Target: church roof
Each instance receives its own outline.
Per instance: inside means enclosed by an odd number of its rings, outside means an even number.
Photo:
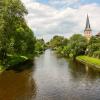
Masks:
[[[100,36],[100,31],[97,35],[96,33],[96,36]]]
[[[87,14],[86,26],[85,30],[91,30],[89,18],[89,16]]]

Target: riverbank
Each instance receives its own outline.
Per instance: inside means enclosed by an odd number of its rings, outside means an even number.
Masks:
[[[83,63],[91,65],[98,69],[100,69],[100,59],[95,58],[86,56],[79,56],[75,58],[77,59],[75,60],[77,60]]]
[[[8,61],[7,65],[9,66],[13,66],[21,62],[23,62],[29,59],[28,56],[18,55],[8,55]]]
[[[0,73],[1,73],[6,70],[6,69],[18,64],[26,61],[33,58],[33,56],[27,55],[28,56],[18,55],[9,55],[11,54],[7,55],[7,61],[5,65],[2,65],[1,63],[0,68]]]
[[[0,73],[1,73],[7,69],[12,68],[13,66],[13,69],[15,65],[16,67],[16,65],[24,63],[24,62],[33,60],[34,57],[38,56],[44,52],[45,51],[41,51],[41,53],[39,54],[35,53],[37,54],[33,54],[19,55],[15,54],[15,55],[8,54],[7,57],[7,61],[5,65],[4,63],[4,65],[0,63]]]

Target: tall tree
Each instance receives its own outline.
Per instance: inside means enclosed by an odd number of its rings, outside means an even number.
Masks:
[[[33,53],[34,50],[35,38],[32,31],[27,25],[25,20],[24,15],[27,14],[27,10],[26,9],[20,0],[2,0],[2,2],[0,3],[2,11],[1,18],[2,16],[0,23],[2,24],[0,28],[0,56],[1,54],[0,59],[5,62],[6,58],[7,58],[7,54],[10,53],[25,54],[25,53],[30,54],[28,53]]]

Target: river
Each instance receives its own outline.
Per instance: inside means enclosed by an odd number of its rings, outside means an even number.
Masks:
[[[78,62],[74,62],[68,59],[61,58],[57,58],[57,56],[51,50],[47,50],[40,56],[35,58],[33,62],[33,64],[30,62],[24,63],[26,64],[19,66],[21,65],[16,66],[15,69],[9,70],[6,71],[1,74],[0,75],[0,100],[100,100],[100,73],[97,71],[90,68],[92,67],[89,67]]]

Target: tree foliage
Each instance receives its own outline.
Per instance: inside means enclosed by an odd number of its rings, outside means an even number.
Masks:
[[[52,38],[49,44],[52,49],[56,49],[57,47],[66,45],[66,44],[68,41],[68,39],[66,39],[62,36],[54,36],[53,39]]]
[[[85,53],[85,52],[87,45],[87,41],[84,36],[83,36],[79,34],[74,34],[70,39],[68,46],[69,47],[70,55],[74,57],[78,56],[79,55],[84,55]]]
[[[35,44],[36,38],[35,40],[34,33],[32,31],[27,25],[25,20],[24,15],[28,14],[28,13],[22,2],[19,0],[1,0],[0,3],[0,11],[1,9],[0,16],[0,60],[5,64],[7,60],[7,55],[10,54],[16,55],[17,54],[24,55],[33,54],[35,49]]]
[[[43,53],[43,52],[46,48],[45,41],[42,39],[37,39],[35,46],[35,52],[36,54],[40,54]]]
[[[80,34],[74,34],[69,40],[61,36],[54,36],[53,39],[52,38],[49,44],[49,46],[55,50],[57,54],[62,55],[60,56],[65,56],[75,58],[77,56],[82,55],[86,55],[98,58],[100,58],[100,38],[99,36],[95,36],[91,37],[92,38],[88,41],[85,37]]]
[[[51,47],[56,47],[56,50],[57,54],[61,54],[62,56],[75,57],[79,55],[81,55],[85,54],[85,52],[87,45],[87,40],[85,39],[86,38],[79,34],[74,34],[68,41],[68,39],[63,37],[63,38],[59,36],[57,38],[57,35],[55,39],[55,37],[50,41]],[[54,45],[55,43],[55,46],[52,46],[52,43]],[[60,37],[60,41],[56,41],[59,40]]]
[[[94,36],[90,39],[87,49],[87,53],[89,56],[93,56],[99,58],[100,58],[99,55],[100,57],[100,37]]]

